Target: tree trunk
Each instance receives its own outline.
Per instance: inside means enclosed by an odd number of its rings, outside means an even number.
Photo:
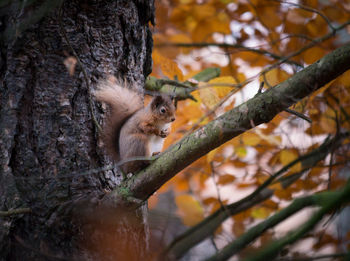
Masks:
[[[120,209],[110,209],[99,205],[99,199],[120,183],[121,177],[114,171],[100,172],[92,174],[86,171],[100,168],[109,163],[99,142],[99,131],[94,119],[101,123],[101,108],[92,100],[90,95],[98,80],[109,74],[113,74],[143,86],[146,77],[151,71],[152,38],[148,23],[154,19],[153,0],[113,1],[95,0],[59,2],[60,7],[53,10],[37,8],[46,5],[51,1],[14,1],[0,4],[1,23],[0,98],[0,206],[2,211],[21,208],[30,208],[31,212],[0,218],[0,260],[41,260],[78,259],[109,260],[99,252],[103,251],[113,256],[110,260],[123,260],[129,252],[128,260],[139,260],[145,253],[147,245],[143,211],[125,212]],[[78,57],[80,61],[70,75],[64,62],[75,61]]]

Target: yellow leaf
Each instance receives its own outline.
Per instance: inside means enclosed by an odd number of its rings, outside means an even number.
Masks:
[[[215,89],[207,87],[201,88],[201,86],[205,83],[200,83],[199,86],[200,87],[199,92],[200,97],[204,105],[209,109],[213,109],[215,106],[220,100]]]
[[[230,21],[225,13],[221,13],[221,16],[214,17],[210,20],[210,24],[209,30],[214,33],[215,32],[221,33],[224,34],[230,34],[231,32],[230,25]]]
[[[192,21],[195,22],[195,19],[190,15],[191,11],[191,5],[178,5],[178,7],[174,8],[172,12],[171,13],[170,20],[171,22],[182,30],[184,30],[188,29],[187,26],[187,18],[191,18]]]
[[[192,41],[190,37],[188,35],[184,34],[178,34],[170,36],[170,41],[174,43],[191,43]]]
[[[338,82],[343,85],[346,86],[348,86],[349,88],[350,84],[350,72],[348,71],[346,72],[337,78],[337,82]]]
[[[188,226],[192,226],[196,224],[202,220],[204,216],[202,207],[201,207],[199,203],[193,196],[189,195],[180,195],[175,198],[175,201],[181,216],[184,224]]]
[[[187,16],[185,20],[185,25],[188,32],[193,32],[197,26],[198,24],[197,20],[195,19],[193,19],[195,18],[191,16]]]
[[[282,150],[280,154],[280,161],[283,165],[287,165],[288,164],[292,161],[298,158],[298,154],[294,150],[290,150],[286,149],[287,150]]]
[[[217,93],[218,97],[221,98],[225,97],[229,92],[235,88],[236,87],[224,86],[227,85],[231,85],[236,84],[236,81],[230,76],[223,76],[225,77],[221,77],[215,78],[209,81],[208,83],[214,87],[211,88],[214,88]],[[218,85],[215,85],[216,84]]]
[[[205,19],[209,18],[215,15],[216,11],[214,7],[212,5],[208,4],[203,4],[205,5],[194,5],[192,11],[193,16],[199,21]]]
[[[264,219],[269,216],[270,211],[268,211],[265,207],[262,207],[258,208],[254,208],[251,213],[252,217],[256,219]]]
[[[261,138],[256,134],[251,132],[247,132],[243,134],[242,139],[243,144],[244,144],[248,146],[254,146],[258,145],[261,141]]]
[[[287,150],[282,150],[280,154],[280,162],[285,166],[291,162],[299,157],[298,153],[294,150],[286,149]],[[299,172],[302,168],[302,166],[300,162],[298,163],[293,165],[293,167],[289,170],[294,173],[295,172]]]
[[[180,0],[180,3],[183,4],[189,4],[193,2],[193,0]]]
[[[245,147],[239,146],[241,147],[235,147],[235,153],[239,158],[243,158],[247,155],[247,151]]]
[[[290,77],[290,75],[284,71],[280,69],[276,68],[266,73],[265,76],[260,76],[260,82],[263,81],[264,81],[267,86],[274,86],[286,80]]]
[[[328,108],[327,109],[324,113],[323,113],[319,124],[324,131],[328,133],[335,133],[336,131],[336,117],[335,113],[332,109]]]

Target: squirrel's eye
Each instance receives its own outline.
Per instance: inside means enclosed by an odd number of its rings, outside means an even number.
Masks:
[[[163,115],[166,111],[166,110],[163,106],[160,110],[160,111]]]

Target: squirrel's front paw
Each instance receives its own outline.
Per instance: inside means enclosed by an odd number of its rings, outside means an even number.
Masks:
[[[165,138],[169,135],[170,131],[169,129],[164,129],[166,130],[161,130],[159,136],[163,138]]]

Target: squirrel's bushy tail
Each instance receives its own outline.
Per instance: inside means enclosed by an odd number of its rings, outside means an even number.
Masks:
[[[133,91],[127,88],[126,86],[130,87],[127,82],[123,81],[119,81],[114,78],[108,80],[104,80],[99,83],[97,90],[93,93],[98,101],[105,103],[110,107],[109,115],[107,116],[103,133],[103,140],[108,153],[111,154],[116,161],[119,161],[119,154],[118,141],[121,127],[130,116],[143,107],[143,102],[140,95]]]

